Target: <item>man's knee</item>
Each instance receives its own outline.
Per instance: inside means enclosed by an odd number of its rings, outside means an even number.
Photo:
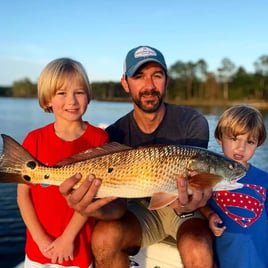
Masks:
[[[183,223],[180,228],[177,235],[177,243],[178,249],[180,253],[183,264],[187,267],[213,267],[213,258],[212,239],[212,235],[205,221],[201,219],[192,219]]]
[[[206,221],[201,219],[195,218],[196,219],[191,219],[185,222],[181,225],[179,230],[177,234],[177,239],[178,243],[183,243],[183,241],[193,241],[198,244],[198,242],[207,244],[208,242],[210,246],[212,242],[212,234],[210,230]]]
[[[91,240],[93,250],[97,249],[101,247],[111,248],[115,248],[117,245],[117,241],[120,241],[123,235],[122,231],[121,230],[121,223],[118,221],[99,221],[94,228],[92,235],[92,242]],[[118,245],[120,245],[119,242]]]
[[[128,212],[122,219],[113,221],[99,221],[94,228],[92,236],[92,248],[95,252],[101,247],[106,247],[109,252],[121,250],[122,251],[128,251],[134,248],[139,248],[141,241],[141,228],[138,221],[134,215]]]

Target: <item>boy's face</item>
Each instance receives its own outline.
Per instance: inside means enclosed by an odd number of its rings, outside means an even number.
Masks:
[[[165,95],[167,83],[167,77],[163,69],[160,64],[153,62],[149,62],[141,67],[135,74],[134,77],[122,78],[121,82],[126,92],[130,94],[133,101],[135,105],[139,107],[143,111],[148,113],[152,113],[158,110],[163,101]]]
[[[258,140],[253,138],[248,135],[250,134],[242,134],[244,135],[239,135],[235,137],[231,137],[226,135],[223,135],[222,140],[217,140],[217,141],[222,147],[224,155],[236,161],[240,162],[243,166],[248,167],[247,161],[249,161],[253,156],[255,152],[258,145]]]
[[[55,94],[52,98],[49,104],[52,108],[56,120],[75,121],[82,120],[82,116],[86,111],[88,103],[88,97],[86,91],[81,84],[78,78],[74,77],[69,79],[63,84],[61,88],[57,90]]]

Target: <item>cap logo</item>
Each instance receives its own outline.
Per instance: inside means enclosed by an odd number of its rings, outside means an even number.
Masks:
[[[153,50],[150,48],[146,47],[142,47],[140,48],[135,52],[134,56],[135,58],[146,57],[153,56],[157,56],[157,53]]]
[[[163,56],[160,51],[149,46],[141,46],[134,48],[129,51],[125,59],[123,66],[124,75],[128,76],[129,77],[133,77],[139,68],[146,63],[151,62],[155,62],[161,65],[166,72],[167,70],[165,60]]]

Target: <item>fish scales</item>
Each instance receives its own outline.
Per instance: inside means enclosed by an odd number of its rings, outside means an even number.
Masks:
[[[178,194],[176,185],[178,176],[187,176],[194,171],[195,175],[189,178],[189,187],[212,187],[220,185],[221,189],[228,189],[228,187],[241,187],[237,180],[245,175],[246,170],[242,165],[235,161],[203,148],[187,146],[163,145],[157,145],[142,147],[135,149],[116,143],[106,144],[80,153],[63,160],[53,167],[49,167],[42,164],[32,156],[18,143],[10,137],[2,134],[4,147],[2,155],[0,157],[0,182],[7,182],[60,185],[65,179],[77,173],[82,174],[82,180],[76,185],[78,186],[84,181],[87,175],[94,174],[98,178],[102,178],[102,183],[96,197],[114,196],[119,197],[130,198],[151,197],[156,200],[154,209],[168,204],[176,199]],[[159,202],[162,198],[166,202]]]
[[[198,150],[186,150],[183,148],[173,146],[157,147],[147,147],[136,150],[132,150],[115,153],[68,165],[58,168],[43,167],[41,166],[33,170],[26,166],[21,174],[27,174],[33,178],[44,178],[40,183],[46,183],[48,179],[53,181],[56,185],[61,184],[63,180],[75,173],[81,173],[83,181],[87,175],[93,173],[98,177],[102,179],[102,186],[98,193],[97,197],[102,197],[110,195],[129,197],[140,197],[149,196],[160,189],[169,192],[176,192],[176,182],[175,178],[179,175],[187,176],[187,164],[192,156],[195,156]]]
[[[156,148],[143,148],[139,150],[134,150],[116,153],[108,156],[104,156],[86,161],[84,163],[74,164],[74,169],[66,172],[72,174],[79,172],[84,176],[90,173],[94,173],[97,177],[102,178],[102,186],[98,194],[98,197],[106,196],[111,193],[117,196],[123,193],[127,197],[133,197],[150,196],[153,192],[161,190],[171,192],[176,191],[176,182],[173,177],[185,173],[185,166],[186,162],[179,165],[174,157],[174,147],[166,147],[164,148],[158,147]],[[66,173],[62,176],[66,179]],[[118,187],[120,184],[120,190]]]

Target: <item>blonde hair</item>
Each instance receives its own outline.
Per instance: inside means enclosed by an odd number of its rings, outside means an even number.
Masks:
[[[81,84],[84,88],[88,98],[88,104],[90,101],[92,96],[92,92],[91,87],[86,71],[81,63],[70,58],[59,58],[54,60],[47,64],[41,73],[37,83],[38,95],[39,103],[42,109],[46,112],[53,112],[51,107],[48,105],[53,97],[56,93],[56,91],[60,89],[66,80],[66,79],[70,79],[73,77],[80,79]]]
[[[217,140],[222,140],[223,135],[230,137],[234,137],[248,133],[250,133],[250,137],[258,140],[258,146],[262,145],[265,141],[266,137],[266,131],[262,115],[259,110],[252,106],[248,105],[234,105],[225,111],[220,118],[215,130],[214,135]]]

